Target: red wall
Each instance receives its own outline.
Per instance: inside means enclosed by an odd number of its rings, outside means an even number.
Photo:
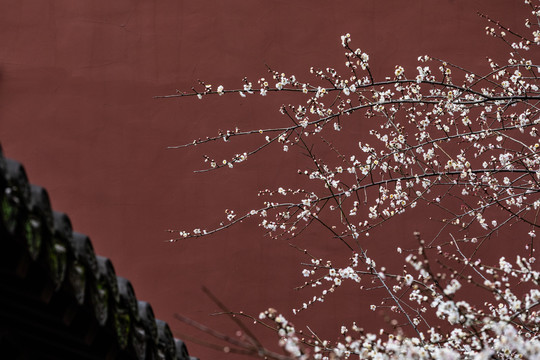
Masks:
[[[207,316],[218,309],[200,292],[204,284],[231,308],[255,314],[271,305],[289,315],[291,307],[300,305],[308,294],[292,290],[302,282],[300,261],[307,260],[283,242],[264,238],[254,222],[208,238],[169,244],[166,228],[193,228],[220,222],[227,207],[244,211],[256,206],[252,198],[259,189],[297,182],[294,156],[280,153],[275,156],[263,155],[235,169],[196,175],[192,171],[203,166],[202,155],[233,151],[222,147],[165,150],[168,145],[174,145],[236,126],[245,129],[284,123],[276,108],[288,100],[277,97],[243,99],[238,96],[203,99],[157,100],[152,97],[189,89],[200,79],[237,88],[245,75],[255,82],[259,76],[266,76],[264,64],[309,81],[309,66],[342,66],[344,60],[339,36],[350,31],[354,45],[369,53],[376,74],[392,73],[396,64],[413,65],[418,55],[428,54],[481,70],[487,56],[498,56],[500,44],[484,35],[485,22],[475,14],[478,10],[515,26],[523,9],[521,2],[504,0],[334,1],[295,0],[161,1],[2,0],[0,6],[0,139],[6,155],[24,163],[31,182],[47,187],[54,209],[68,213],[76,230],[90,235],[97,253],[113,260],[117,274],[131,279],[138,298],[151,302],[157,317],[167,320],[177,335],[190,331],[173,319],[175,311],[224,330],[226,319]],[[355,320],[368,327],[381,318],[365,309],[374,301],[344,287],[340,295],[292,320],[300,325],[320,311],[326,316],[312,321],[313,327],[324,334],[337,333],[338,324]],[[399,241],[406,241],[419,224],[398,224],[400,236],[394,236],[391,248]],[[191,353],[202,358],[216,358],[213,352],[188,342]],[[373,241],[372,253],[384,253],[389,246]],[[334,252],[342,249],[331,242],[318,250]],[[293,169],[291,175],[283,171],[265,171],[271,166]],[[309,246],[309,240],[302,240],[300,246]]]

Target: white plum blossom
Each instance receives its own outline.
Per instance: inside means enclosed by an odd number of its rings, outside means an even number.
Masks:
[[[479,66],[457,65],[425,55],[419,57],[416,69],[397,65],[385,77],[373,69],[367,52],[352,48],[352,34],[341,35],[345,67],[310,68],[308,80],[269,69],[270,79],[259,78],[259,95],[286,96],[293,93],[305,101],[279,107],[286,125],[256,124],[253,130],[230,129],[183,145],[192,146],[223,139],[227,144],[250,136],[261,144],[221,161],[205,154],[208,171],[231,168],[238,163],[250,161],[263,151],[284,150],[277,155],[294,163],[296,179],[301,179],[303,185],[289,184],[283,169],[268,169],[281,185],[259,191],[262,206],[244,214],[226,210],[226,218],[213,228],[174,231],[179,242],[210,235],[249,219],[255,220],[267,236],[287,243],[303,257],[299,289],[310,288],[313,292],[293,306],[293,313],[317,311],[325,300],[336,292],[354,290],[371,301],[368,307],[388,320],[381,331],[372,324],[339,324],[337,340],[321,340],[312,328],[300,334],[287,318],[270,308],[253,319],[275,330],[287,359],[390,359],[395,358],[440,359],[540,358],[540,274],[536,260],[536,229],[539,225],[540,197],[540,142],[538,136],[540,89],[540,64],[534,55],[540,45],[540,0],[525,0],[525,31],[522,35],[485,15],[487,33],[508,47],[507,61],[501,54],[487,56],[485,72],[468,71]],[[255,92],[252,83],[245,79],[239,88],[227,89],[202,84],[202,90],[180,95],[201,97],[239,92],[243,98]],[[254,341],[246,341],[246,349],[253,349]]]

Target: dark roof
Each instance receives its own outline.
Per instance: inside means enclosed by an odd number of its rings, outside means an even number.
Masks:
[[[24,168],[20,163],[4,157],[0,146],[0,347],[3,355],[10,354],[8,358],[43,359],[162,359],[190,360],[186,346],[181,340],[174,339],[167,322],[155,319],[151,304],[137,299],[132,285],[129,280],[116,275],[112,262],[107,258],[95,255],[92,244],[88,236],[73,231],[69,217],[65,214],[51,210],[47,191],[43,188],[29,183]]]

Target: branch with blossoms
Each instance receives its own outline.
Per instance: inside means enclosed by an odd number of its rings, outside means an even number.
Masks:
[[[510,54],[503,65],[488,57],[486,73],[479,74],[437,58],[422,55],[413,74],[397,64],[392,75],[380,79],[371,69],[369,55],[359,49],[353,49],[350,34],[341,37],[346,70],[310,68],[313,84],[268,68],[270,79],[259,78],[256,86],[245,77],[239,89],[216,88],[201,81],[199,88],[157,98],[198,97],[238,94],[242,96],[304,94],[303,104],[283,105],[280,110],[288,125],[245,130],[236,128],[170,148],[179,148],[246,137],[261,137],[260,145],[225,159],[204,155],[208,167],[199,171],[213,171],[246,161],[264,151],[281,150],[302,155],[309,162],[299,173],[305,180],[305,187],[296,190],[285,186],[262,190],[258,195],[266,199],[260,208],[239,214],[226,209],[227,218],[217,226],[190,230],[170,230],[173,242],[213,234],[251,218],[256,219],[269,236],[285,239],[309,258],[301,272],[308,280],[298,288],[312,287],[320,289],[320,294],[294,309],[295,314],[323,301],[346,281],[355,283],[359,291],[382,290],[386,296],[371,309],[385,309],[396,316],[391,328],[376,334],[366,333],[356,325],[342,327],[343,342],[322,341],[314,332],[311,341],[301,341],[294,327],[274,310],[263,312],[260,321],[270,321],[281,339],[280,343],[291,358],[347,358],[354,354],[364,357],[469,358],[496,358],[533,357],[540,352],[538,271],[533,270],[536,234],[540,209],[540,160],[538,132],[540,121],[540,65],[535,57],[540,41],[540,2],[526,0],[525,4],[534,17],[524,21],[528,34],[520,34],[481,14],[489,23],[485,33],[508,44]],[[404,254],[404,267],[399,273],[378,264],[381,260],[370,257],[365,239],[394,218],[415,212],[427,206],[439,208],[440,230],[428,239],[416,232],[417,248],[408,249],[396,248],[398,254]],[[312,226],[321,226],[330,241],[342,242],[346,261],[339,265],[296,246],[293,242]],[[527,239],[526,246],[514,249],[515,263],[507,262],[508,253],[488,265],[479,255],[500,234],[508,233],[510,226],[513,237]],[[485,301],[477,304],[465,289],[481,293]]]

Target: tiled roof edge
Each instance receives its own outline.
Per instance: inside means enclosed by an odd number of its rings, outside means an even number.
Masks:
[[[48,192],[43,188],[29,183],[24,167],[18,162],[4,157],[0,145],[0,241],[2,285],[8,289],[0,292],[1,307],[12,306],[14,310],[3,310],[17,329],[19,319],[23,322],[23,315],[15,315],[20,307],[37,309],[29,324],[21,325],[21,331],[51,349],[56,349],[53,335],[48,339],[48,332],[57,332],[58,341],[62,341],[65,352],[83,350],[89,359],[114,357],[114,358],[143,360],[148,359],[192,360],[183,341],[174,338],[168,324],[155,318],[151,305],[138,299],[129,280],[117,276],[111,260],[95,255],[90,237],[73,231],[69,217],[65,214],[51,210]],[[32,329],[34,321],[49,330]]]

